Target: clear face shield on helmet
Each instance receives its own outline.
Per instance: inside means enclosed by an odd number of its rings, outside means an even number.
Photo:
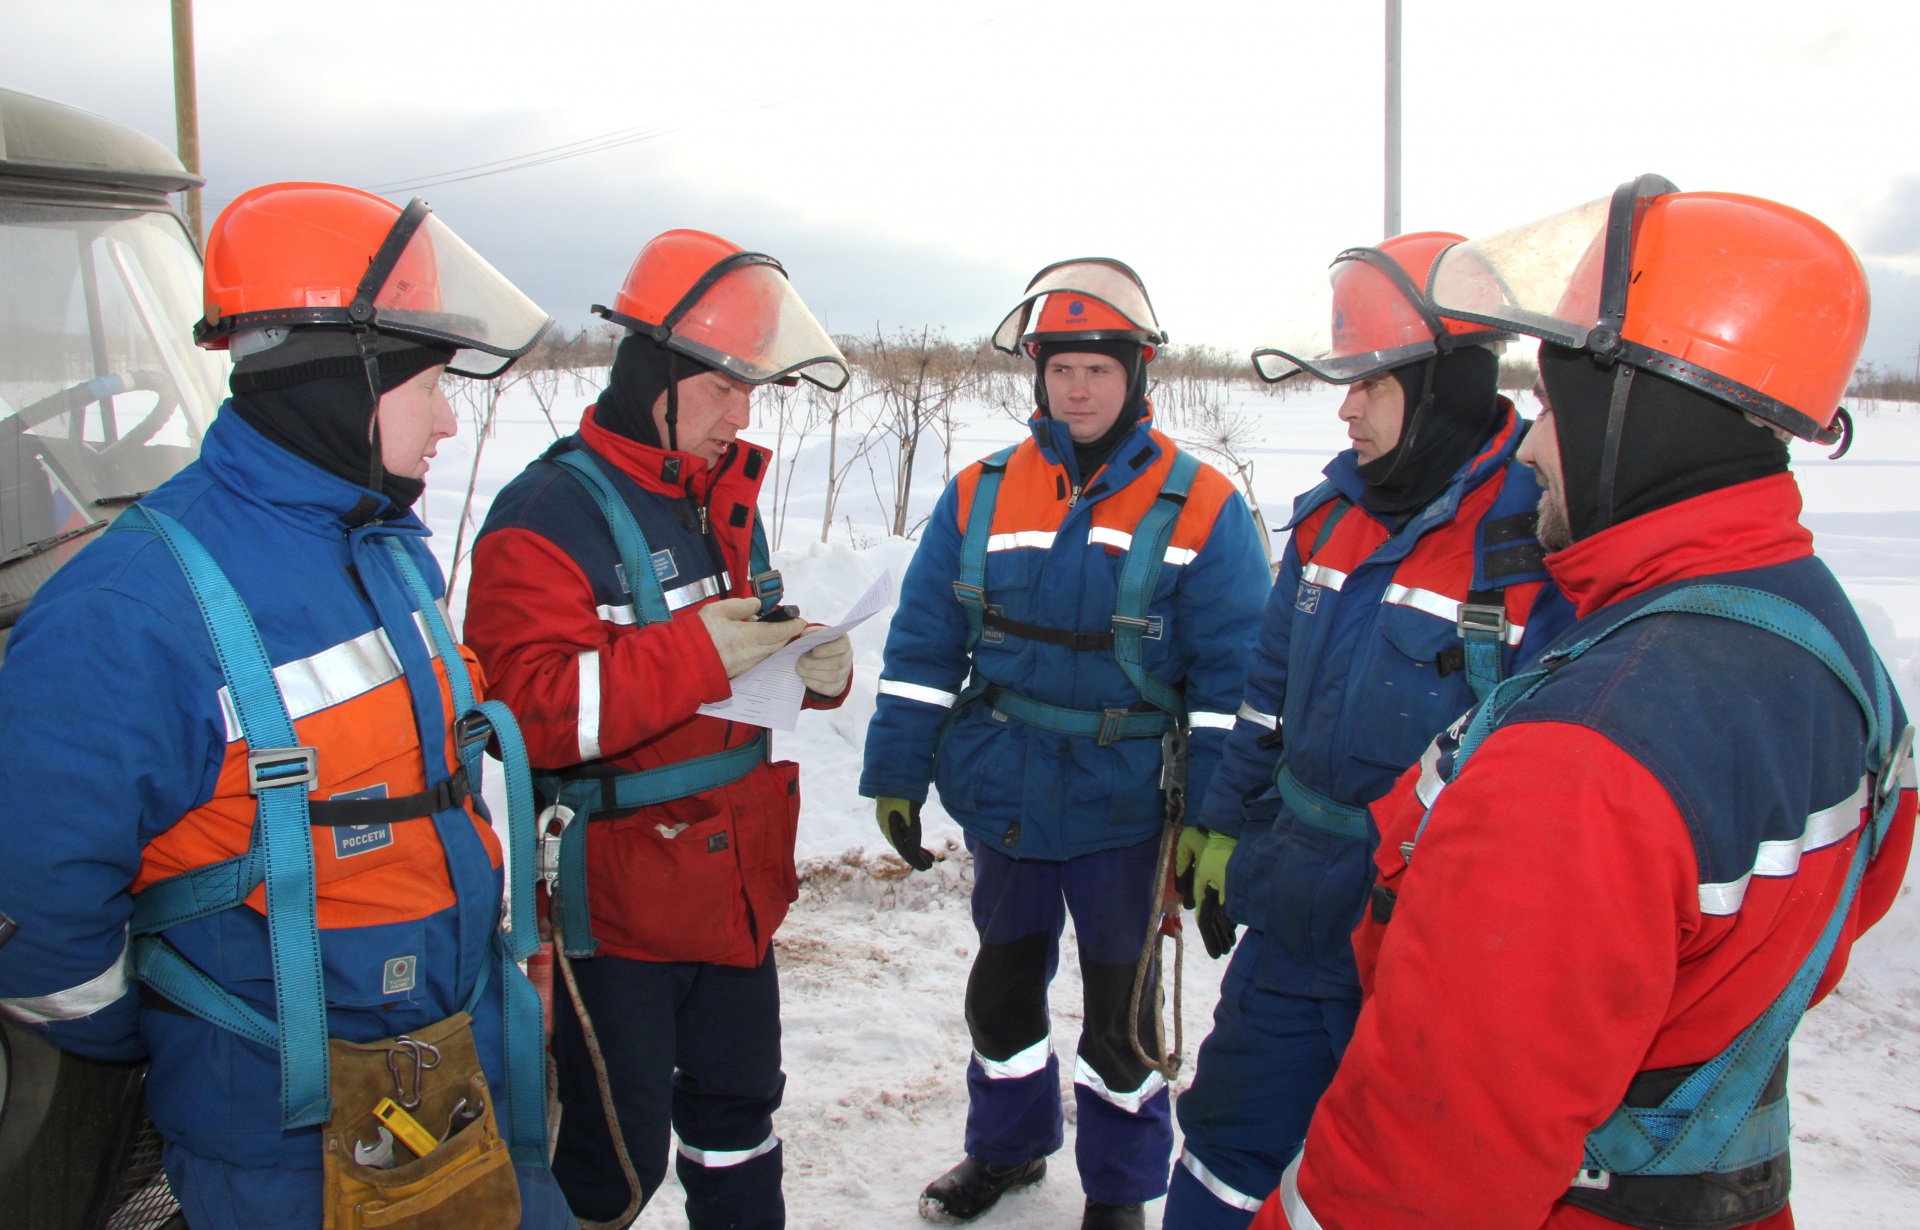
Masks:
[[[447,369],[455,374],[484,379],[500,375],[539,340],[554,320],[417,201],[409,205],[375,259],[370,277],[404,227],[403,244],[371,299],[371,317],[366,322],[383,332],[413,336],[458,348]],[[348,312],[354,316],[359,296]]]
[[[1608,196],[1498,234],[1453,246],[1440,256],[1430,279],[1429,294],[1438,311],[1446,315],[1531,335],[1563,346],[1608,351],[1617,340],[1624,315],[1632,232],[1638,217],[1654,197],[1679,191],[1673,184],[1658,175],[1643,175]]]
[[[1277,382],[1303,372],[1336,385],[1353,383],[1434,354],[1445,325],[1421,302],[1420,293],[1394,258],[1369,247],[1343,251],[1304,301],[1277,326],[1251,356],[1257,372],[1267,382]]]
[[[1064,340],[1127,337],[1150,346],[1164,345],[1168,338],[1159,326],[1145,288],[1134,271],[1121,262],[1104,258],[1083,258],[1049,265],[1031,280],[1022,299],[1002,321],[992,335],[993,347],[1011,355],[1024,355],[1023,343],[1029,339],[1029,325],[1040,302],[1054,295],[1094,300],[1118,314],[1131,328],[1122,330],[1109,327],[1075,331],[1049,332],[1049,337]]]
[[[849,379],[849,367],[843,354],[798,295],[781,267],[767,258],[740,260],[757,254],[742,253],[721,263],[719,276],[693,289],[699,297],[676,307],[671,319],[651,331],[662,342],[747,384],[794,383],[801,377],[829,391],[841,389]]]

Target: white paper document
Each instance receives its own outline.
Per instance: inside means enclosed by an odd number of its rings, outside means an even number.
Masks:
[[[836,624],[812,628],[740,676],[731,679],[732,695],[724,701],[700,706],[699,714],[782,731],[793,732],[804,701],[805,685],[794,669],[802,653],[839,638],[884,609],[892,602],[893,586],[890,573],[884,573]]]

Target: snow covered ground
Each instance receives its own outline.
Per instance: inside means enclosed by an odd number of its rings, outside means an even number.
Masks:
[[[947,854],[931,874],[906,876],[900,864],[869,857],[880,845],[856,779],[888,622],[878,617],[854,633],[858,671],[850,702],[833,713],[804,715],[797,733],[775,736],[777,754],[804,765],[803,895],[775,943],[783,974],[787,1098],[777,1124],[785,1144],[790,1224],[797,1228],[914,1227],[917,1191],[960,1157],[968,1044],[960,1003],[975,940],[965,906],[970,873],[957,830],[935,803],[927,809],[929,845]],[[1888,919],[1857,946],[1847,979],[1806,1019],[1794,1044],[1795,1212],[1806,1230],[1920,1226],[1920,892],[1909,882]],[[1846,584],[1911,708],[1920,698],[1920,407],[1880,405],[1861,417],[1854,451],[1838,463],[1797,445],[1794,460],[1819,550]],[[817,432],[794,458],[786,523],[775,561],[803,612],[817,621],[839,616],[882,570],[901,579],[915,543],[885,534],[888,484],[857,469],[835,511],[831,542],[820,543],[827,441]],[[424,505],[443,564],[449,564],[470,473],[477,473],[466,546],[498,489],[554,439],[554,429],[525,385],[505,394],[476,472],[472,424],[440,448]],[[1326,458],[1346,444],[1329,390],[1282,399],[1236,389],[1228,409],[1255,424],[1253,491],[1271,525],[1284,525],[1293,495],[1313,485]],[[978,1226],[1076,1226],[1082,1198],[1072,1167],[1070,1138],[1042,1186],[1005,1201]],[[1024,427],[996,409],[973,405],[962,417],[950,455],[955,468],[1023,435]],[[1186,963],[1185,1030],[1189,1057],[1207,1030],[1223,963],[1209,961],[1196,943]],[[1053,989],[1055,1049],[1070,1056],[1079,1017],[1080,980],[1068,959]],[[937,442],[925,449],[912,492],[913,521],[928,513],[945,481]],[[649,1230],[685,1226],[672,1177],[636,1225]],[[552,412],[561,432],[570,431],[598,385],[567,386]],[[769,422],[748,435],[771,446],[777,433]]]

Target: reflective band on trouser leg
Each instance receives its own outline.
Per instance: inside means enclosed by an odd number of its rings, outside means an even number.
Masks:
[[[85,1018],[113,1004],[126,994],[129,946],[124,943],[122,951],[105,971],[85,983],[62,991],[40,996],[0,999],[0,1013],[31,1025]]]
[[[1107,1103],[1129,1114],[1138,1114],[1147,1101],[1166,1086],[1165,1078],[1158,1072],[1150,1072],[1139,1088],[1131,1091],[1115,1091],[1110,1089],[1104,1079],[1082,1058],[1076,1060],[1075,1084],[1085,1088]]]
[[[930,687],[897,680],[883,678],[878,681],[877,691],[881,695],[887,695],[945,708],[952,708],[958,698],[957,694]]]
[[[1283,1172],[1278,1192],[1282,1205],[1282,1209],[1288,1220],[1291,1230],[1324,1230],[1307,1206],[1298,1191],[1298,1173],[1304,1156],[1302,1152]]]
[[[730,1151],[697,1149],[682,1141],[677,1144],[677,1151],[681,1157],[708,1169],[717,1169],[737,1166],[769,1153],[781,1143],[776,1134],[770,1133],[764,1141],[751,1149]]]
[[[1005,1060],[992,1060],[975,1050],[973,1057],[989,1080],[1017,1080],[1033,1075],[1045,1067],[1052,1054],[1049,1039],[1042,1039]]]
[[[1210,1171],[1190,1149],[1183,1148],[1180,1160],[1182,1166],[1217,1200],[1232,1207],[1250,1212],[1257,1212],[1263,1203],[1262,1199],[1250,1196],[1230,1186]]]
[[[577,748],[580,761],[588,761],[600,758],[600,713],[601,703],[600,658],[597,650],[580,652],[577,659],[578,680],[577,729]]]

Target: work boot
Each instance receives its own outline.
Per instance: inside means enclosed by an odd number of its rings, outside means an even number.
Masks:
[[[1145,1223],[1143,1206],[1138,1203],[1123,1205],[1102,1204],[1089,1198],[1086,1202],[1080,1230],[1144,1230]]]
[[[969,1155],[963,1161],[927,1186],[920,1199],[919,1214],[927,1221],[945,1224],[971,1221],[991,1208],[1004,1193],[1036,1184],[1044,1177],[1047,1165],[1044,1158],[1006,1166],[992,1165]]]

